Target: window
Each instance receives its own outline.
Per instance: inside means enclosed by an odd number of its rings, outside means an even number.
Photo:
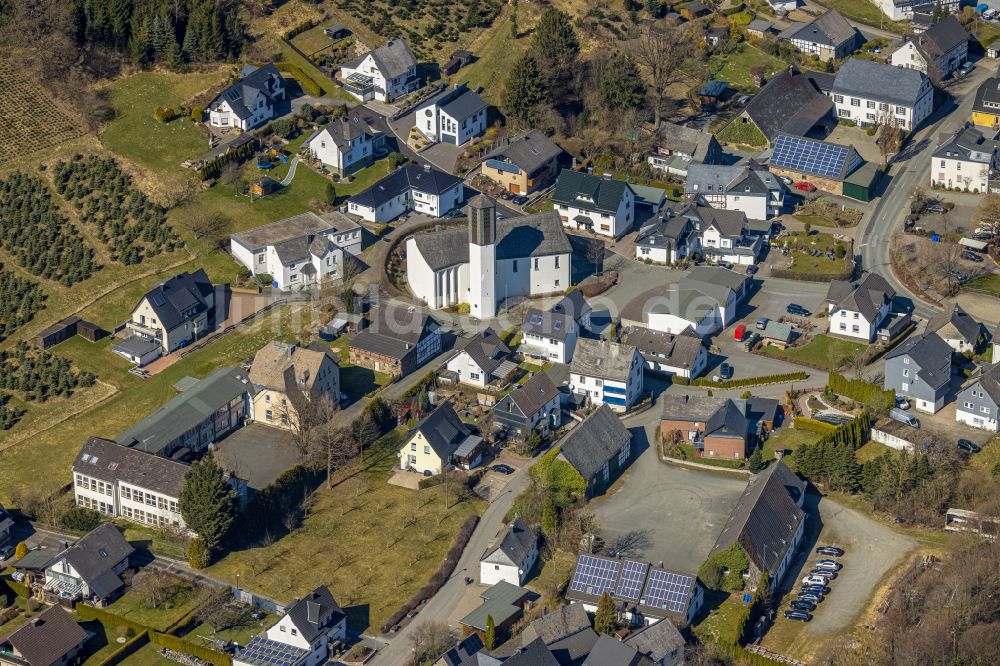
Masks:
[[[904,357],[903,359],[903,363],[905,364],[909,364],[910,362],[910,361],[909,357]]]
[[[841,95],[834,95],[834,101],[837,103],[843,103],[844,99],[845,98]]]
[[[297,634],[297,629],[293,628],[292,627],[290,631],[291,635],[296,636]]]
[[[855,333],[859,333],[859,329],[860,330],[858,325],[852,325],[852,332]]]
[[[859,319],[859,314],[858,312],[854,312],[853,314],[853,318],[855,319]]]
[[[145,497],[145,504],[151,506],[157,506],[157,499],[155,495],[146,492]]]
[[[909,377],[909,373],[908,369],[904,368],[902,371],[902,376],[905,377]]]
[[[261,253],[263,254],[258,255],[257,260],[258,264],[262,264],[265,262],[266,258],[265,254]]]
[[[536,257],[534,260],[534,269],[537,270],[539,269],[539,259]]]
[[[602,469],[602,473],[604,481],[607,482],[610,477],[610,472],[609,463],[606,461]]]
[[[901,390],[906,393],[909,389],[909,384],[906,382],[902,382],[901,385]]]
[[[555,258],[555,268],[560,268],[560,258],[561,257],[557,256]]]
[[[416,451],[416,444],[415,442],[411,442],[410,450],[412,451]]]
[[[867,103],[867,107],[868,109],[872,109],[876,108],[876,104],[873,100],[868,100]]]
[[[962,405],[967,409],[971,409],[974,407],[972,402],[967,401]]]
[[[512,268],[512,272],[516,273],[517,271],[518,273],[518,264],[517,259],[513,260]]]
[[[906,107],[902,106],[896,106],[896,114],[899,115],[905,115],[906,113]]]
[[[850,105],[854,107],[860,107],[860,99],[855,98],[851,98]]]
[[[430,453],[430,447],[427,445],[425,445],[424,448],[424,453],[425,455],[429,455]]]
[[[122,498],[131,500],[131,491],[129,487],[122,486],[121,493]]]
[[[556,287],[557,286],[560,286],[560,280],[558,279],[556,279],[554,283]]]
[[[839,330],[844,331],[846,331],[846,323],[842,322],[839,325]]]
[[[989,415],[991,412],[991,408],[986,406],[982,406],[981,409],[982,413]]]

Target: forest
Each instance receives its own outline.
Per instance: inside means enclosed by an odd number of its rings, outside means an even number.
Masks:
[[[92,386],[96,380],[95,375],[89,372],[75,370],[69,360],[46,351],[38,350],[31,347],[24,341],[19,341],[14,351],[0,351],[0,389],[19,392],[25,400],[41,402],[57,397],[70,397],[78,387]]]
[[[45,182],[37,177],[21,172],[16,172],[5,179],[0,179],[0,245],[17,260],[20,265],[33,274],[69,286],[87,279],[101,267],[95,261],[93,249],[86,246],[79,232],[61,212]]]
[[[2,269],[4,265],[0,264],[0,342],[8,337],[19,327],[30,321],[38,311],[44,308],[44,302],[46,295],[38,283],[23,277],[12,271]]]
[[[92,155],[86,158],[78,154],[69,162],[59,161],[52,170],[56,190],[77,208],[83,221],[96,226],[97,235],[110,251],[112,260],[128,265],[140,263],[144,257],[152,257],[164,251],[171,252],[180,241],[167,222],[165,208],[153,202],[133,185],[131,177],[123,171],[114,158]]]

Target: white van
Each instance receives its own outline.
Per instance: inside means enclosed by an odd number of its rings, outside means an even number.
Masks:
[[[915,428],[920,428],[920,423],[918,419],[911,414],[897,407],[890,410],[889,416],[894,420]]]

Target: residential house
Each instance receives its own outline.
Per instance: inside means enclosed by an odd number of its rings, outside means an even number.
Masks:
[[[718,164],[723,161],[724,155],[721,147],[714,135],[709,132],[680,125],[662,120],[654,136],[652,150],[647,159],[648,163],[658,170],[674,175],[685,176],[690,163]]]
[[[628,326],[644,326],[653,330],[677,335],[689,327],[701,338],[727,326],[736,318],[739,305],[747,298],[750,281],[745,274],[717,266],[700,266],[694,268],[673,288],[660,297],[644,302],[642,312],[632,312],[628,306],[622,312],[621,323]]]
[[[824,93],[825,82],[819,72],[800,73],[790,68],[778,73],[764,84],[760,90],[719,134],[724,134],[733,125],[742,142],[751,143],[763,148],[769,145],[782,132],[805,136],[817,123],[833,124],[833,103]],[[743,124],[751,127],[740,128]],[[750,141],[756,135],[756,141]]]
[[[626,332],[625,341],[637,349],[645,362],[647,369],[653,372],[693,379],[699,376],[707,366],[709,354],[701,337],[691,328],[687,328],[676,334],[653,330],[643,327],[631,327]]]
[[[343,118],[332,121],[314,132],[303,142],[303,146],[330,172],[341,177],[347,176],[374,163],[376,150],[384,144],[384,134],[370,126],[366,120],[357,112],[352,112]]]
[[[807,181],[822,191],[853,198],[860,201],[868,201],[875,196],[875,190],[881,175],[876,165],[866,163],[854,147],[781,133],[775,142],[773,152],[769,161],[769,167],[774,174],[789,178],[794,181]]]
[[[275,114],[275,102],[286,99],[286,83],[273,63],[259,67],[248,64],[244,65],[238,81],[218,95],[208,106],[210,126],[224,129],[231,128],[248,131],[257,127],[272,119]]]
[[[917,70],[938,81],[946,79],[968,59],[969,34],[954,15],[949,15],[902,45],[891,54],[890,62],[893,66]]]
[[[814,56],[821,61],[830,61],[844,58],[856,51],[865,39],[858,30],[845,19],[843,15],[835,9],[830,9],[807,24],[794,24],[780,34],[779,39],[788,41],[799,52]]]
[[[499,400],[492,410],[492,415],[495,427],[502,430],[509,437],[519,440],[526,440],[535,430],[546,436],[551,429],[561,426],[561,394],[546,372],[539,372],[534,373],[520,388],[515,389]]]
[[[482,639],[486,634],[489,617],[493,620],[495,637],[499,644],[509,637],[511,628],[523,615],[524,608],[535,593],[501,579],[479,595],[483,600],[482,604],[470,612],[458,622],[463,626],[463,634],[467,636],[475,633]]]
[[[505,666],[560,666],[560,662],[556,658],[549,650],[541,639],[537,639],[524,647],[520,648],[510,657],[503,662]]]
[[[339,406],[341,390],[339,364],[335,354],[330,347],[317,343],[304,347],[297,344],[288,344],[275,340],[258,350],[249,369],[249,379],[255,389],[253,414],[255,421],[275,427],[295,431],[299,428],[301,414],[311,406],[326,404],[331,411]]]
[[[950,347],[957,353],[975,353],[985,345],[987,338],[986,328],[965,311],[960,305],[955,304],[950,311],[944,310],[929,320],[925,332],[934,332]],[[994,357],[999,362],[1000,358]]]
[[[349,212],[373,223],[388,223],[410,210],[435,217],[440,217],[461,205],[464,200],[463,180],[425,164],[412,163],[401,167],[361,192],[350,197],[347,203]]]
[[[948,14],[957,13],[960,9],[960,0],[943,0],[938,3],[929,3],[925,0],[877,0],[875,3],[886,17],[894,21],[900,21],[909,20],[914,22],[914,29],[917,30],[916,20],[918,15],[922,14],[929,15],[942,11]]]
[[[927,436],[919,430],[899,421],[886,417],[879,420],[871,426],[871,439],[894,449],[915,452],[924,443]]]
[[[711,9],[699,0],[694,0],[676,8],[681,15],[681,16],[690,21],[707,15],[711,13]]]
[[[698,252],[704,260],[714,263],[731,263],[739,265],[752,265],[756,263],[762,247],[761,243],[749,234],[747,216],[743,211],[714,208],[704,204],[702,197],[697,197],[698,205],[687,206],[688,214],[694,219],[698,233]]]
[[[254,417],[253,407],[256,390],[240,367],[217,368],[200,380],[189,378],[181,385],[183,389],[165,404],[116,437],[116,443],[147,453],[180,460],[192,453],[198,453]]]
[[[152,290],[148,291],[133,309],[130,320],[125,323],[127,334],[124,343],[135,337],[160,348],[158,353],[167,354],[187,345],[215,329],[216,323],[216,306],[223,304],[216,302],[216,291],[202,268],[192,273],[181,273],[155,286]],[[127,350],[117,344],[112,347],[113,351],[128,357]],[[141,359],[129,358],[135,362]]]
[[[558,458],[567,462],[580,474],[587,483],[586,497],[590,498],[603,491],[625,470],[632,461],[631,434],[625,427],[608,405],[601,405],[558,442],[559,451]]]
[[[776,399],[750,396],[746,401],[745,415],[748,421],[750,434],[760,441],[767,434],[780,427],[783,421],[785,412],[780,402]]]
[[[590,405],[597,406],[608,405],[613,411],[626,412],[643,396],[643,360],[634,346],[615,343],[604,340],[579,339],[570,366],[570,391],[583,396]]]
[[[363,236],[361,226],[340,212],[331,212],[320,215],[313,212],[306,212],[291,217],[230,235],[230,251],[234,259],[255,275],[269,275],[273,287],[281,291],[296,290],[343,280],[345,260],[361,254]]]
[[[295,601],[277,623],[261,634],[254,637],[232,657],[234,666],[262,666],[279,663],[294,666],[316,666],[327,662],[332,644],[347,639],[347,626],[346,615],[326,586],[320,586],[303,598]]]
[[[406,376],[442,352],[440,324],[430,316],[388,305],[379,308],[371,325],[352,339],[349,348],[349,359],[351,363],[396,377]]]
[[[362,102],[373,100],[389,103],[420,88],[420,81],[417,75],[417,65],[416,58],[406,41],[398,38],[390,40],[384,44],[341,65],[337,81],[349,93]]]
[[[979,367],[973,375],[963,386],[957,397],[956,412],[956,421],[977,428],[993,432],[1000,432],[1000,420],[998,416],[1000,412],[1000,359],[994,355],[994,365]]]
[[[0,547],[7,545],[11,539],[11,531],[15,524],[15,523],[9,512],[0,504]]]
[[[522,343],[518,350],[522,355],[547,362],[568,363],[572,361],[578,339],[584,331],[590,328],[590,308],[579,290],[574,290],[546,311],[533,308],[527,310],[522,327]]]
[[[472,427],[462,422],[449,402],[445,402],[421,419],[399,449],[400,468],[413,470],[429,476],[439,474],[449,466],[458,449],[467,441],[482,440],[475,435]]]
[[[897,395],[905,396],[913,400],[915,409],[934,414],[943,407],[949,389],[952,369],[952,348],[934,332],[908,338],[885,356],[884,381],[884,388],[895,390]]]
[[[534,620],[520,634],[521,647],[526,647],[539,639],[543,643],[561,666],[570,666],[580,663],[590,652],[598,639],[597,633],[592,629],[590,619],[582,603],[569,603],[549,612]]]
[[[406,241],[407,281],[415,296],[435,310],[468,303],[471,316],[481,319],[493,318],[509,301],[563,292],[571,283],[572,248],[555,211],[498,220],[495,200],[483,194],[470,199],[468,226],[416,233]]]
[[[995,76],[987,79],[978,87],[971,114],[971,121],[975,126],[989,128],[995,132],[1000,128],[1000,76]]]
[[[129,567],[129,558],[135,550],[125,539],[117,527],[110,523],[103,523],[54,558],[46,569],[44,589],[45,598],[51,602],[67,602],[84,601],[101,608],[115,599],[126,587],[122,576]]]
[[[861,58],[850,58],[842,65],[836,76],[833,86],[832,95],[838,118],[864,126],[871,126],[893,122],[903,130],[910,132],[919,126],[933,111],[933,88],[927,76],[917,70],[905,69]]]
[[[517,363],[510,360],[511,350],[490,327],[474,334],[466,340],[462,346],[446,364],[447,371],[456,375],[459,382],[482,388],[495,384],[496,388],[517,369]]]
[[[1000,141],[986,138],[980,130],[970,126],[966,126],[945,138],[932,156],[930,169],[931,185],[935,187],[958,188],[978,193],[987,193],[995,170],[998,165],[998,151],[1000,151]]]
[[[55,605],[42,612],[36,617],[31,619],[0,641],[0,666],[51,666],[77,663],[83,650],[83,646],[90,636],[62,606]]]
[[[492,585],[500,581],[505,581],[516,586],[522,585],[530,573],[538,556],[538,533],[524,522],[518,515],[502,529],[480,560],[479,584],[484,585]]]
[[[641,666],[644,660],[636,649],[607,634],[601,634],[590,653],[583,662],[583,666],[607,666],[611,665],[628,666]]]
[[[179,510],[179,498],[183,488],[185,475],[189,468],[187,464],[118,444],[112,441],[91,436],[84,444],[72,467],[74,482],[73,488],[76,505],[92,509],[114,518],[120,518],[156,528],[184,529],[184,522]]]
[[[517,194],[530,194],[549,184],[557,176],[559,160],[563,153],[562,149],[538,130],[534,129],[494,147],[481,165],[481,173],[502,186],[509,192]]]
[[[745,165],[722,165],[694,164],[690,165],[685,183],[684,194],[689,197],[701,197],[709,205],[715,208],[742,211],[748,219],[765,220],[782,212],[786,191],[782,182],[766,168],[752,160]]]
[[[750,592],[755,591],[762,574],[768,574],[771,590],[780,589],[781,582],[796,553],[804,532],[806,514],[801,507],[805,497],[805,484],[780,460],[768,466],[763,472],[752,477],[729,517],[711,552],[713,554],[738,544],[748,556],[749,567],[745,575]]]
[[[621,617],[632,627],[643,627],[666,619],[682,627],[688,626],[703,605],[704,592],[696,576],[682,573],[636,560],[580,553],[565,595],[567,599],[581,603],[588,612],[594,613],[603,594],[609,591]]]
[[[416,110],[416,127],[422,134],[433,142],[440,142],[458,145],[462,145],[484,133],[487,127],[488,103],[465,85],[456,84],[452,87],[443,86],[439,92],[420,102]]]
[[[742,460],[746,458],[755,441],[751,436],[746,401],[727,398],[683,395],[666,395],[661,398],[663,403],[660,426],[661,435],[666,442],[669,437],[677,437],[691,444],[699,457]]]
[[[642,628],[624,637],[623,642],[633,648],[647,660],[644,664],[651,666],[684,666],[684,656],[685,640],[672,621],[664,619]]]
[[[489,655],[485,649],[484,643],[477,633],[465,637],[454,646],[439,657],[431,666],[498,666],[502,665],[502,660]]]
[[[691,257],[697,250],[699,245],[694,222],[689,215],[684,214],[688,203],[666,205],[657,216],[650,218],[642,224],[635,241],[636,260],[650,263],[665,264],[673,264]]]
[[[872,342],[883,323],[890,315],[896,292],[881,275],[865,271],[857,280],[834,280],[829,284],[826,300],[828,307],[828,332],[835,335]]]
[[[635,221],[634,192],[626,182],[609,177],[564,169],[559,174],[552,196],[552,202],[561,219],[564,226],[576,229],[584,229],[600,235],[617,238],[631,231]]]

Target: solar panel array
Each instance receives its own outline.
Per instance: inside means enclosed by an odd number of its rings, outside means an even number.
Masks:
[[[649,566],[647,563],[625,560],[623,563],[623,568],[622,573],[615,591],[615,595],[619,597],[634,600],[639,599]]]
[[[845,170],[845,163],[852,149],[848,147],[804,139],[787,135],[780,135],[776,142],[770,164],[784,168],[834,178],[838,178],[850,171],[851,165]]]
[[[592,556],[591,555],[581,554],[578,559],[577,566],[570,584],[572,590],[598,596],[613,588],[621,568],[621,562]]]
[[[647,585],[640,603],[650,606],[683,613],[687,606],[690,594],[690,590],[693,580],[692,576],[687,576],[667,571],[654,569],[650,573]]]
[[[252,639],[245,648],[238,653],[238,659],[243,662],[263,666],[291,666],[300,660],[307,651],[259,636],[258,636]]]

